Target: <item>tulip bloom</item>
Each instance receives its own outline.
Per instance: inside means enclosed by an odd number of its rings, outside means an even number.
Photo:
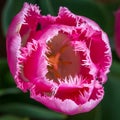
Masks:
[[[120,59],[120,9],[116,11],[118,12],[115,13],[115,46],[116,52]]]
[[[18,88],[25,92],[29,90],[31,98],[35,99],[49,108],[59,112],[71,115],[79,113],[87,112],[93,109],[103,98],[104,94],[104,90],[102,85],[106,82],[107,78],[107,74],[111,65],[112,58],[111,55],[111,51],[107,35],[102,30],[95,22],[85,17],[76,15],[72,13],[65,7],[60,7],[59,11],[58,16],[54,16],[48,15],[45,16],[41,15],[40,11],[38,6],[26,3],[25,3],[22,9],[14,18],[8,30],[7,35],[7,55],[9,67],[12,74],[14,78]]]

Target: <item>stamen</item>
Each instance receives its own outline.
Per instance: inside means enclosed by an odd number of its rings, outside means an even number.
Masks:
[[[46,67],[48,68],[48,72],[46,76],[50,78],[61,78],[61,77],[57,70],[56,70],[51,66]]]
[[[53,55],[48,58],[48,63],[52,66],[53,66],[56,71],[58,68],[59,61],[60,55],[58,52],[55,56]]]

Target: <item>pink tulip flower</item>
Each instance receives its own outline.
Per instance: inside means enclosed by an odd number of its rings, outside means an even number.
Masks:
[[[110,68],[112,59],[111,54],[111,50],[108,38],[105,32],[93,21],[87,18],[82,16],[76,15],[71,12],[65,7],[60,7],[59,11],[57,16],[45,15],[47,16],[41,15],[41,14],[38,6],[26,3],[25,3],[21,11],[15,16],[10,25],[7,34],[7,55],[9,67],[12,74],[18,87],[24,92],[29,91],[30,93],[30,97],[34,99],[43,104],[49,108],[55,111],[70,115],[87,112],[93,109],[103,98],[104,94],[104,90],[103,85],[107,80],[107,74]]]
[[[118,12],[115,13],[115,49],[118,56],[120,59],[120,9],[116,11]]]

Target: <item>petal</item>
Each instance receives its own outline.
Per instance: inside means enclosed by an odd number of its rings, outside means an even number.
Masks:
[[[87,103],[86,101],[86,103],[82,105],[82,108],[83,112],[88,112],[97,106],[103,98],[104,94],[104,90],[102,86],[102,84],[101,86],[97,80],[95,83],[95,84],[94,88],[90,97],[88,101]]]
[[[55,97],[61,99],[63,101],[67,99],[69,99],[73,101],[77,104],[80,105],[78,104],[83,104],[87,101],[89,94],[85,94],[88,93],[89,89],[88,87],[83,87],[79,88],[81,87],[71,86],[66,86],[68,85],[64,86],[66,85],[63,86],[63,85],[59,87],[56,94],[55,93]]]
[[[21,43],[22,41],[21,45],[24,46],[28,43],[26,42],[30,42],[35,36],[37,32],[41,30],[41,26],[40,19],[41,17],[39,7],[35,6],[37,5],[31,5],[30,3],[30,5],[26,3],[27,4],[26,9],[28,10],[24,11],[24,22],[21,27],[19,32],[22,40]]]
[[[40,20],[41,26],[43,30],[44,28],[49,26],[50,25],[55,24],[56,18],[55,16],[48,15],[46,16],[42,16]]]
[[[84,20],[86,23],[87,24],[93,28],[95,30],[99,30],[97,31],[101,30],[100,26],[95,22],[92,20],[84,16],[80,16],[80,18]]]
[[[79,105],[75,103],[72,99],[67,99],[63,100],[59,99],[60,98],[46,96],[42,96],[39,94],[36,95],[33,87],[30,91],[31,95],[31,99],[32,98],[38,101],[39,102],[40,102],[49,108],[55,110],[55,111],[70,115],[72,115],[80,113],[88,112],[93,109],[96,105],[98,105],[101,100],[103,99],[104,91],[101,85],[97,85],[99,84],[96,82],[95,87],[91,96],[88,101],[87,101],[83,104],[79,104]]]
[[[120,9],[116,11],[115,16],[115,48],[118,56],[120,57],[120,22],[119,24],[120,18]]]
[[[107,78],[106,75],[109,71],[110,65],[111,67],[112,60],[111,49],[110,51],[109,42],[107,36],[106,37],[105,33],[100,32],[96,31],[91,37],[90,50],[90,55],[93,62],[94,62],[98,69],[98,78],[102,83],[106,82],[107,79],[105,78]],[[102,36],[103,33],[103,38]]]
[[[7,41],[6,43],[7,47],[7,56],[8,62],[10,69],[11,72],[14,77],[16,72],[17,57],[19,54],[19,50],[21,46],[22,39],[20,34],[20,30],[22,26],[25,22],[25,18],[28,13],[29,15],[29,11],[32,11],[34,13],[39,14],[38,6],[37,8],[36,5],[33,5],[25,3],[21,11],[16,15],[12,21],[11,25],[9,27],[7,34],[7,39],[6,37]],[[24,32],[26,32],[25,29]]]
[[[57,112],[61,112],[62,113],[71,115],[76,114],[81,112],[80,107],[75,103],[71,100],[68,100],[68,99],[64,101],[61,100],[53,97],[49,97],[43,96],[43,97],[39,95],[35,95],[33,91],[31,90],[30,94],[31,92],[31,98],[35,99],[36,101],[40,102],[49,108],[56,111]]]
[[[59,24],[61,24],[71,26],[76,26],[76,16],[72,13],[65,7],[60,7],[59,11],[58,16],[56,19],[56,23]]]
[[[82,23],[76,30],[76,31],[72,33],[73,40],[84,42],[86,44],[87,48],[86,50],[87,50],[90,57],[89,59],[91,59],[94,65],[93,66],[95,65],[98,70],[98,73],[95,74],[97,74],[96,78],[100,80],[100,82],[104,83],[107,79],[106,75],[109,71],[110,65],[111,67],[112,59],[111,51],[107,35],[103,32],[101,31],[103,30],[95,30],[100,28],[96,27],[98,28],[94,29],[86,23]],[[88,59],[87,61],[89,61]]]
[[[21,48],[21,53],[19,57],[18,58],[17,70],[16,74],[17,73],[15,77],[17,85],[18,85],[18,87],[24,91],[25,91],[34,84],[35,84],[36,81],[39,80],[43,79],[47,71],[46,72],[46,67],[45,58],[42,54],[42,52],[43,48],[41,47],[37,41],[33,40],[33,42],[29,43],[28,43],[26,47]]]
[[[72,30],[68,28],[70,27],[63,27],[65,26],[60,27],[60,26],[53,25],[52,27],[51,25],[49,29],[47,26],[47,28],[43,30],[42,34],[36,34],[39,35],[39,39],[38,41],[34,40],[30,42],[27,42],[27,45],[21,48],[19,52],[20,52],[19,57],[18,55],[18,60],[16,73],[15,78],[17,85],[21,90],[25,91],[29,89],[35,84],[36,85],[37,83],[35,82],[40,81],[44,81],[44,82],[48,81],[46,77],[47,70],[47,66],[48,64],[46,59],[46,55],[45,54],[47,50],[47,46],[46,45],[47,41],[51,39],[58,34],[62,27],[63,30],[68,32],[68,30],[70,31]]]
[[[99,78],[102,83],[105,83],[107,79],[107,76],[106,75],[109,71],[109,69],[112,63],[112,57],[111,50],[108,37],[106,33],[103,31],[102,30],[98,25],[98,24],[88,18],[82,16],[82,17],[86,22],[89,26],[86,28],[88,28],[87,31],[90,39],[86,41],[88,46],[89,49],[90,47],[90,52],[92,61],[97,65],[97,68],[99,68],[98,73]]]

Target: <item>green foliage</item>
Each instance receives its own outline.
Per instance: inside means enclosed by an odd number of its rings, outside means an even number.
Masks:
[[[110,73],[109,74],[109,79],[105,85],[105,95],[103,101],[93,110],[87,113],[71,116],[66,116],[62,114],[54,112],[49,110],[45,107],[40,104],[29,98],[29,93],[24,94],[19,90],[17,89],[8,67],[6,58],[4,59],[0,59],[0,111],[1,117],[0,115],[0,120],[31,120],[35,119],[54,120],[104,120],[120,120],[119,108],[120,106],[120,93],[119,95],[120,87],[120,61],[116,56],[114,52],[114,47],[113,43],[114,39],[114,13],[118,8],[120,4],[120,1],[105,3],[107,4],[100,2],[97,2],[101,0],[26,0],[26,2],[33,3],[39,5],[42,11],[42,14],[48,14],[57,15],[59,7],[61,6],[65,6],[69,8],[72,12],[76,14],[85,16],[90,18],[97,22],[109,36],[112,48],[113,58],[113,62]],[[3,13],[2,18],[2,29],[3,27],[4,34],[6,34],[8,27],[10,23],[13,18],[23,6],[24,0],[7,0]]]
[[[0,120],[29,120],[29,118],[24,118],[13,116],[9,115],[5,115],[1,117],[0,116]]]
[[[5,86],[9,87],[10,85],[10,87],[14,85],[15,83],[14,84],[13,79],[11,75],[7,64],[7,60],[5,59],[0,59],[0,88],[5,88]],[[7,81],[6,82],[6,80],[7,80]]]
[[[111,71],[109,75],[109,79],[105,86],[105,96],[102,103],[102,120],[120,120],[120,115],[119,111],[120,103],[120,93],[119,95],[120,89],[120,62],[115,61],[114,60],[111,68]]]
[[[31,118],[41,119],[48,120],[48,119],[51,120],[56,120],[54,119],[60,120],[62,120],[67,117],[64,115],[59,114],[46,109],[42,108],[27,104],[19,103],[11,103],[9,104],[1,105],[0,108],[0,112],[5,113],[3,112],[11,114],[18,115],[25,117],[26,115],[26,117],[29,116]]]

